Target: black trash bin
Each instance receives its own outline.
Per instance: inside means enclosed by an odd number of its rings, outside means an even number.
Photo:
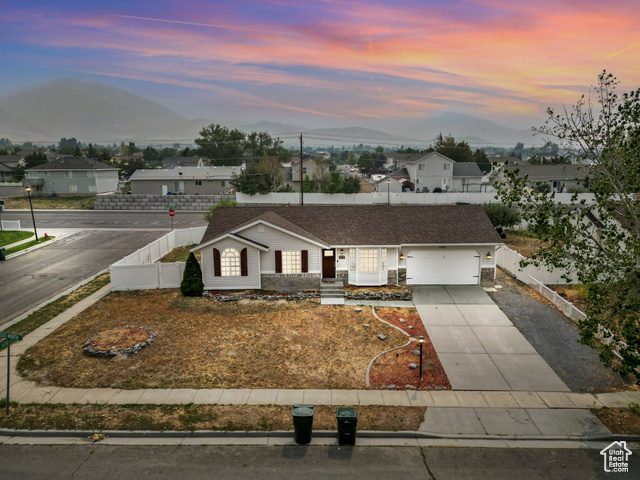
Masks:
[[[4,247],[0,247],[0,261],[2,261],[6,260],[5,248]]]
[[[313,418],[315,410],[313,405],[299,404],[293,406],[292,412],[294,427],[294,438],[297,444],[307,444],[311,441]]]
[[[355,445],[356,440],[357,422],[357,413],[356,409],[347,407],[341,407],[336,409],[336,415],[338,426],[338,441],[339,445]]]

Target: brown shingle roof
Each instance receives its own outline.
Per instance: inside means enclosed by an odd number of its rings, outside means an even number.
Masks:
[[[502,242],[481,206],[477,205],[385,206],[341,206],[309,206],[219,207],[215,209],[201,245],[238,228],[262,219],[310,239],[331,245],[388,245],[411,244],[498,244]]]

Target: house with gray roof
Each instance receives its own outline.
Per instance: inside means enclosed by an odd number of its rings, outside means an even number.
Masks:
[[[234,190],[230,182],[236,176],[240,174],[241,166],[235,166],[230,167],[222,166],[202,167],[194,166],[183,167],[179,165],[172,168],[150,169],[137,169],[130,178],[132,194],[163,195],[174,194],[197,195],[207,195],[228,194]]]
[[[562,193],[570,190],[586,190],[585,182],[587,178],[590,166],[586,164],[523,164],[513,165],[509,164],[497,166],[492,172],[490,181],[492,186],[498,181],[505,181],[504,171],[518,171],[518,176],[527,178],[527,183],[529,187],[534,188],[539,184],[545,184],[549,186],[550,191]]]
[[[201,167],[205,165],[205,163],[203,159],[199,157],[181,157],[166,157],[162,159],[162,168],[172,168],[180,166],[185,167],[189,166],[192,167]]]
[[[50,161],[33,167],[26,170],[22,183],[24,187],[31,187],[34,195],[53,195],[68,196],[93,195],[117,191],[119,179],[119,169],[106,164],[97,160],[84,157],[60,157]]]
[[[478,192],[482,191],[483,175],[476,163],[459,163],[437,152],[431,152],[424,155],[411,155],[398,162],[399,169],[389,175],[397,179],[405,186],[416,192]]]
[[[349,284],[367,286],[391,284],[426,285],[492,285],[495,277],[495,250],[503,242],[480,205],[378,206],[333,206],[217,207],[200,244],[191,251],[201,251],[201,264],[205,290],[227,290],[258,289],[285,291],[318,289],[323,278],[338,278]]]

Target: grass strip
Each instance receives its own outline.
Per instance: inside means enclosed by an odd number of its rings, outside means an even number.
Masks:
[[[90,295],[109,283],[110,279],[109,274],[105,273],[92,281],[48,304],[28,316],[19,322],[6,328],[5,331],[22,335],[28,334],[57,316],[77,303]],[[5,348],[0,347],[0,351]]]
[[[46,237],[39,237],[37,241],[35,240],[10,248],[6,250],[6,255],[9,255],[29,248],[46,242],[51,240],[55,237],[50,236]]]
[[[96,199],[95,195],[87,197],[56,197],[38,198],[32,197],[31,202],[34,209],[72,209],[93,210]],[[5,207],[7,210],[16,209],[30,209],[29,198],[20,196],[18,197],[12,197],[5,199]]]
[[[22,231],[0,231],[0,247],[7,245],[29,238],[34,235],[32,232]]]
[[[291,406],[236,405],[232,406],[218,405],[125,405],[71,404],[20,404],[11,402],[10,417],[5,416],[4,408],[0,413],[0,428],[6,429],[75,430],[105,430],[188,431],[205,430],[228,431],[264,431],[293,430]],[[417,431],[424,418],[426,407],[372,406],[352,406],[358,411],[358,430],[381,431]],[[314,430],[337,430],[336,406],[316,406],[313,423]]]

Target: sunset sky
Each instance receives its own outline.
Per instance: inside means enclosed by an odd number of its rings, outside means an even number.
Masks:
[[[116,0],[6,0],[2,2],[0,38],[1,79],[0,97],[59,78],[76,77],[124,88],[169,107],[190,118],[204,117],[223,122],[250,122],[269,120],[317,127],[358,125],[379,128],[446,112],[458,112],[491,119],[501,124],[525,128],[544,121],[546,107],[574,103],[605,68],[620,79],[622,92],[640,87],[640,0],[532,0],[527,2],[495,0],[296,1]]]

